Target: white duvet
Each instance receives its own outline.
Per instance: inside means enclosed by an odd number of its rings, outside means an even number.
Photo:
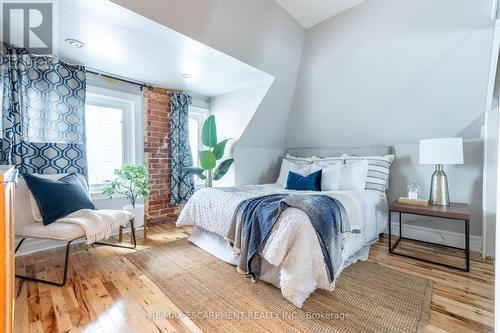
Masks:
[[[353,228],[362,230],[360,235],[344,234],[343,259],[344,263],[343,268],[360,259],[366,260],[367,248],[385,228],[387,212],[387,201],[383,193],[368,190],[324,192],[305,192],[289,191],[276,184],[256,185],[228,188],[211,188],[197,191],[184,207],[177,221],[177,226],[195,226],[195,243],[211,253],[233,264],[238,263],[233,254],[221,253],[228,250],[228,246],[221,244],[226,235],[236,207],[244,200],[273,193],[290,192],[297,194],[315,194],[328,195],[339,200],[344,206]],[[330,290],[334,289],[334,283],[330,284],[325,266],[321,248],[314,229],[307,215],[299,209],[288,208],[280,217],[261,254],[263,262],[261,279],[274,284],[280,288],[283,296],[297,307],[301,307],[310,294],[319,288]],[[366,250],[364,255],[356,254],[364,249]],[[203,233],[215,236],[207,238]],[[210,250],[218,247],[218,250]]]

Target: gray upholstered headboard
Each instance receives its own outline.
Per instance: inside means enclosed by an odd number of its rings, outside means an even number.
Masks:
[[[374,145],[372,146],[361,146],[355,147],[341,146],[329,148],[291,148],[287,150],[287,153],[293,156],[300,157],[309,157],[313,156],[322,157],[338,156],[345,153],[351,155],[381,155],[394,154],[394,147],[390,146],[384,146]]]

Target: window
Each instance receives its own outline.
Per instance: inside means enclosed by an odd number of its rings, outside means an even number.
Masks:
[[[208,109],[192,106],[189,109],[189,141],[190,143],[194,166],[199,166],[199,161],[198,152],[203,149],[203,145],[201,142],[201,132],[203,124],[209,114],[209,110]],[[195,181],[199,180],[196,176]]]
[[[190,116],[189,119],[189,139],[193,160],[193,164],[197,166],[198,166],[199,162],[198,151],[199,153],[200,144],[200,140],[199,138],[201,134],[201,128],[200,130],[201,125],[199,119]]]
[[[87,154],[89,181],[92,192],[100,192],[103,186],[115,178],[114,171],[125,163],[142,164],[142,127],[141,96],[93,87],[88,87],[85,110],[86,120]]]
[[[105,107],[97,105],[87,104],[85,109],[86,115],[87,156],[89,172],[89,182],[94,185],[104,184],[110,180],[114,179],[114,169],[120,168],[123,164],[124,160],[124,130],[123,125],[124,109],[118,108]]]

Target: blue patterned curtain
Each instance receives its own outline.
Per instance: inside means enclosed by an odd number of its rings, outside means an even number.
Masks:
[[[35,56],[23,49],[0,43],[0,94],[2,98],[1,159],[0,163],[16,165],[22,173],[64,173],[75,172],[87,176],[87,170],[85,124],[86,72],[84,66],[72,66],[49,57]]]
[[[171,107],[170,119],[171,153],[171,204],[181,204],[186,202],[194,192],[194,180],[193,175],[183,171],[183,167],[193,166],[193,160],[190,148],[189,139],[189,129],[188,125],[189,119],[189,107],[192,102],[192,98],[188,94],[182,93],[170,93]]]

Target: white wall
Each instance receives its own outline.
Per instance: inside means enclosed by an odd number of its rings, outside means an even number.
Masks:
[[[136,95],[142,95],[141,87],[136,85],[130,84],[122,81],[116,80],[106,77],[96,75],[91,73],[87,73],[86,80],[87,86],[89,86],[112,90]]]
[[[495,256],[495,243],[497,207],[498,156],[499,116],[500,74],[500,67],[498,67],[500,44],[500,20],[496,20],[495,25],[495,29],[490,66],[490,75],[488,85],[484,130],[484,155],[485,157],[483,169],[483,250],[483,256]],[[494,17],[496,17],[496,11],[494,11]]]
[[[191,93],[188,93],[191,95],[192,99],[192,106],[201,108],[208,109],[210,108],[210,98],[203,96]]]
[[[440,1],[428,0],[366,0],[365,2],[317,25],[307,31],[294,102],[288,125],[286,147],[350,146],[378,144],[395,145],[397,159],[392,169],[389,197],[393,200],[406,194],[406,186],[414,180],[421,186],[422,197],[427,198],[433,167],[418,165],[418,139],[459,136],[476,140],[465,145],[466,164],[462,166],[445,166],[449,177],[451,200],[470,203],[472,211],[471,234],[482,236],[482,143],[478,140],[484,119],[485,106],[494,24],[490,19],[491,1],[444,0]],[[463,233],[463,225],[427,220],[416,225]]]
[[[498,107],[493,110],[487,112],[487,117],[485,125],[485,144],[483,174],[484,172],[483,191],[483,202],[482,206],[483,210],[483,247],[485,256],[494,256],[495,246],[495,232],[497,200],[497,175],[498,153],[499,118],[499,112]]]
[[[252,169],[252,177],[245,176],[245,182],[255,183],[264,177],[274,162],[265,160],[277,149],[283,149],[287,124],[300,62],[305,31],[303,27],[274,1],[266,0],[200,0],[141,0],[114,0],[112,1],[209,46],[234,57],[269,74],[275,78],[269,90],[256,110],[238,141],[237,146],[245,151],[245,157],[251,162],[247,166]],[[228,108],[227,112],[238,112],[239,106],[237,102]],[[241,125],[228,123],[228,127]],[[219,116],[217,121],[225,121]],[[241,163],[236,161],[236,169]],[[255,164],[251,161],[261,161]],[[222,126],[218,126],[222,132]],[[244,174],[244,171],[236,173]]]
[[[222,138],[228,138],[239,139],[247,127],[273,82],[273,78],[256,83],[232,92],[217,96],[211,98],[210,107],[211,111],[216,117],[217,121],[218,135]]]
[[[424,138],[455,136],[484,113],[494,24],[490,19],[492,1],[482,0],[473,1],[465,0],[367,0],[361,4],[319,24],[307,31],[294,105],[288,126],[287,147],[412,143]]]
[[[273,82],[274,78],[255,83],[247,87],[222,95],[211,98],[211,111],[216,117],[219,141],[228,138],[232,139],[227,146],[225,158],[234,157],[235,161],[234,165],[222,179],[214,183],[215,186],[231,186],[249,183],[256,183],[260,182],[267,172],[266,168],[269,168],[269,162],[273,159],[268,159],[268,154],[272,154],[276,149],[249,148],[245,148],[240,141],[247,127]],[[247,156],[252,157],[250,161],[245,161]],[[256,165],[256,160],[260,161],[260,165]],[[283,149],[279,149],[280,155]],[[246,150],[246,154],[241,152]]]
[[[262,148],[252,148],[236,146],[234,153],[235,159],[235,169],[241,171],[236,179],[235,185],[260,184],[272,183],[276,182],[278,175],[284,150],[279,148],[274,149]]]

